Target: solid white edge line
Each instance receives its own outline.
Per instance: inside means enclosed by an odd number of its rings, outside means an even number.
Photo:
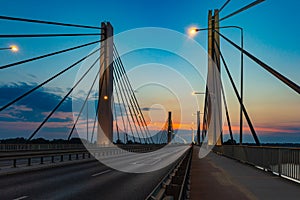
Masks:
[[[29,197],[27,196],[23,196],[19,197],[12,200],[21,200]]]

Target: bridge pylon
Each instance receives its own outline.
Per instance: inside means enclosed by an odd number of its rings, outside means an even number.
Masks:
[[[99,87],[98,108],[97,113],[98,111],[98,122],[99,124],[97,132],[97,144],[103,145],[107,145],[113,143],[113,120],[112,105],[113,101],[112,97],[113,93],[113,29],[112,25],[108,22],[101,22],[101,40],[100,63],[100,72]]]
[[[207,85],[205,105],[203,121],[205,125],[205,132],[208,131],[208,145],[222,145],[222,112],[221,89],[220,64],[220,54],[218,50],[217,46],[219,46],[220,41],[220,37],[215,31],[219,31],[219,10],[215,9],[213,14],[212,10],[209,11],[208,18],[208,66]]]
[[[171,142],[173,138],[174,133],[172,121],[172,112],[168,112],[168,123],[167,138],[167,143],[171,143]]]

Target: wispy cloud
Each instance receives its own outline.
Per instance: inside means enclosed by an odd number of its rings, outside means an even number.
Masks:
[[[273,126],[271,127],[263,127],[257,126],[256,125],[255,130],[258,134],[266,134],[283,133],[299,133],[300,135],[300,129],[297,127],[290,126],[285,128]],[[244,126],[243,129],[244,130],[246,134],[251,134],[251,132],[248,126]],[[232,130],[237,132],[241,129],[240,128],[239,126],[231,126]],[[229,130],[228,126],[224,126],[223,129],[225,131],[229,131]]]
[[[31,77],[29,78],[38,79],[36,78],[38,77],[33,74],[28,73],[27,76]]]
[[[54,88],[41,88],[17,102],[1,112],[0,113],[0,137],[8,137],[12,135],[19,137],[24,136],[24,137],[28,136],[28,133],[34,131],[51,111],[59,102],[63,97],[57,93],[62,92]],[[73,125],[72,104],[71,99],[67,99],[61,106],[53,115],[44,125],[39,134],[43,135],[45,132],[52,133],[65,133]],[[4,105],[20,95],[28,91],[37,85],[36,83],[31,83],[19,82],[21,83],[0,86],[0,93],[5,95],[0,95],[0,104]]]
[[[147,111],[156,110],[163,110],[160,108],[153,108],[149,107],[145,107],[140,109],[143,111]]]
[[[55,112],[51,117],[52,120],[56,120],[54,119],[61,120],[69,120],[67,121],[73,120],[73,112],[64,112],[58,111],[60,112]],[[42,115],[47,116],[51,113],[49,112],[42,112]]]
[[[58,103],[62,98],[63,97],[55,93],[55,89],[54,87],[54,92],[48,92],[52,89],[50,88],[46,89],[44,88],[40,88],[16,103],[13,105],[25,105],[30,108],[31,108],[35,111],[36,110],[49,111],[53,109],[54,105]],[[0,86],[0,94],[2,94],[0,97],[0,105],[4,105],[22,94],[23,94],[31,89],[37,85],[37,83],[32,83],[18,82],[20,83],[16,83],[8,85],[4,85]],[[65,111],[67,111],[71,109],[71,100],[69,97],[61,107],[60,110]]]

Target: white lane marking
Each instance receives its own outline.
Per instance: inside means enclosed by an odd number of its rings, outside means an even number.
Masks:
[[[105,170],[105,171],[94,174],[91,176],[93,177],[107,173],[113,170]]]
[[[27,196],[23,196],[19,197],[12,200],[21,200],[29,197]]]
[[[137,165],[154,165],[161,161],[160,157],[159,159],[154,159],[143,162],[141,160],[140,162],[138,161],[130,163],[130,164]]]

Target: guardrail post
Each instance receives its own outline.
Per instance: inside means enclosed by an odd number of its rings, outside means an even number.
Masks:
[[[282,158],[281,151],[282,150],[278,149],[278,173],[280,177],[282,173]]]
[[[43,157],[41,156],[40,160],[40,164],[43,164]]]

